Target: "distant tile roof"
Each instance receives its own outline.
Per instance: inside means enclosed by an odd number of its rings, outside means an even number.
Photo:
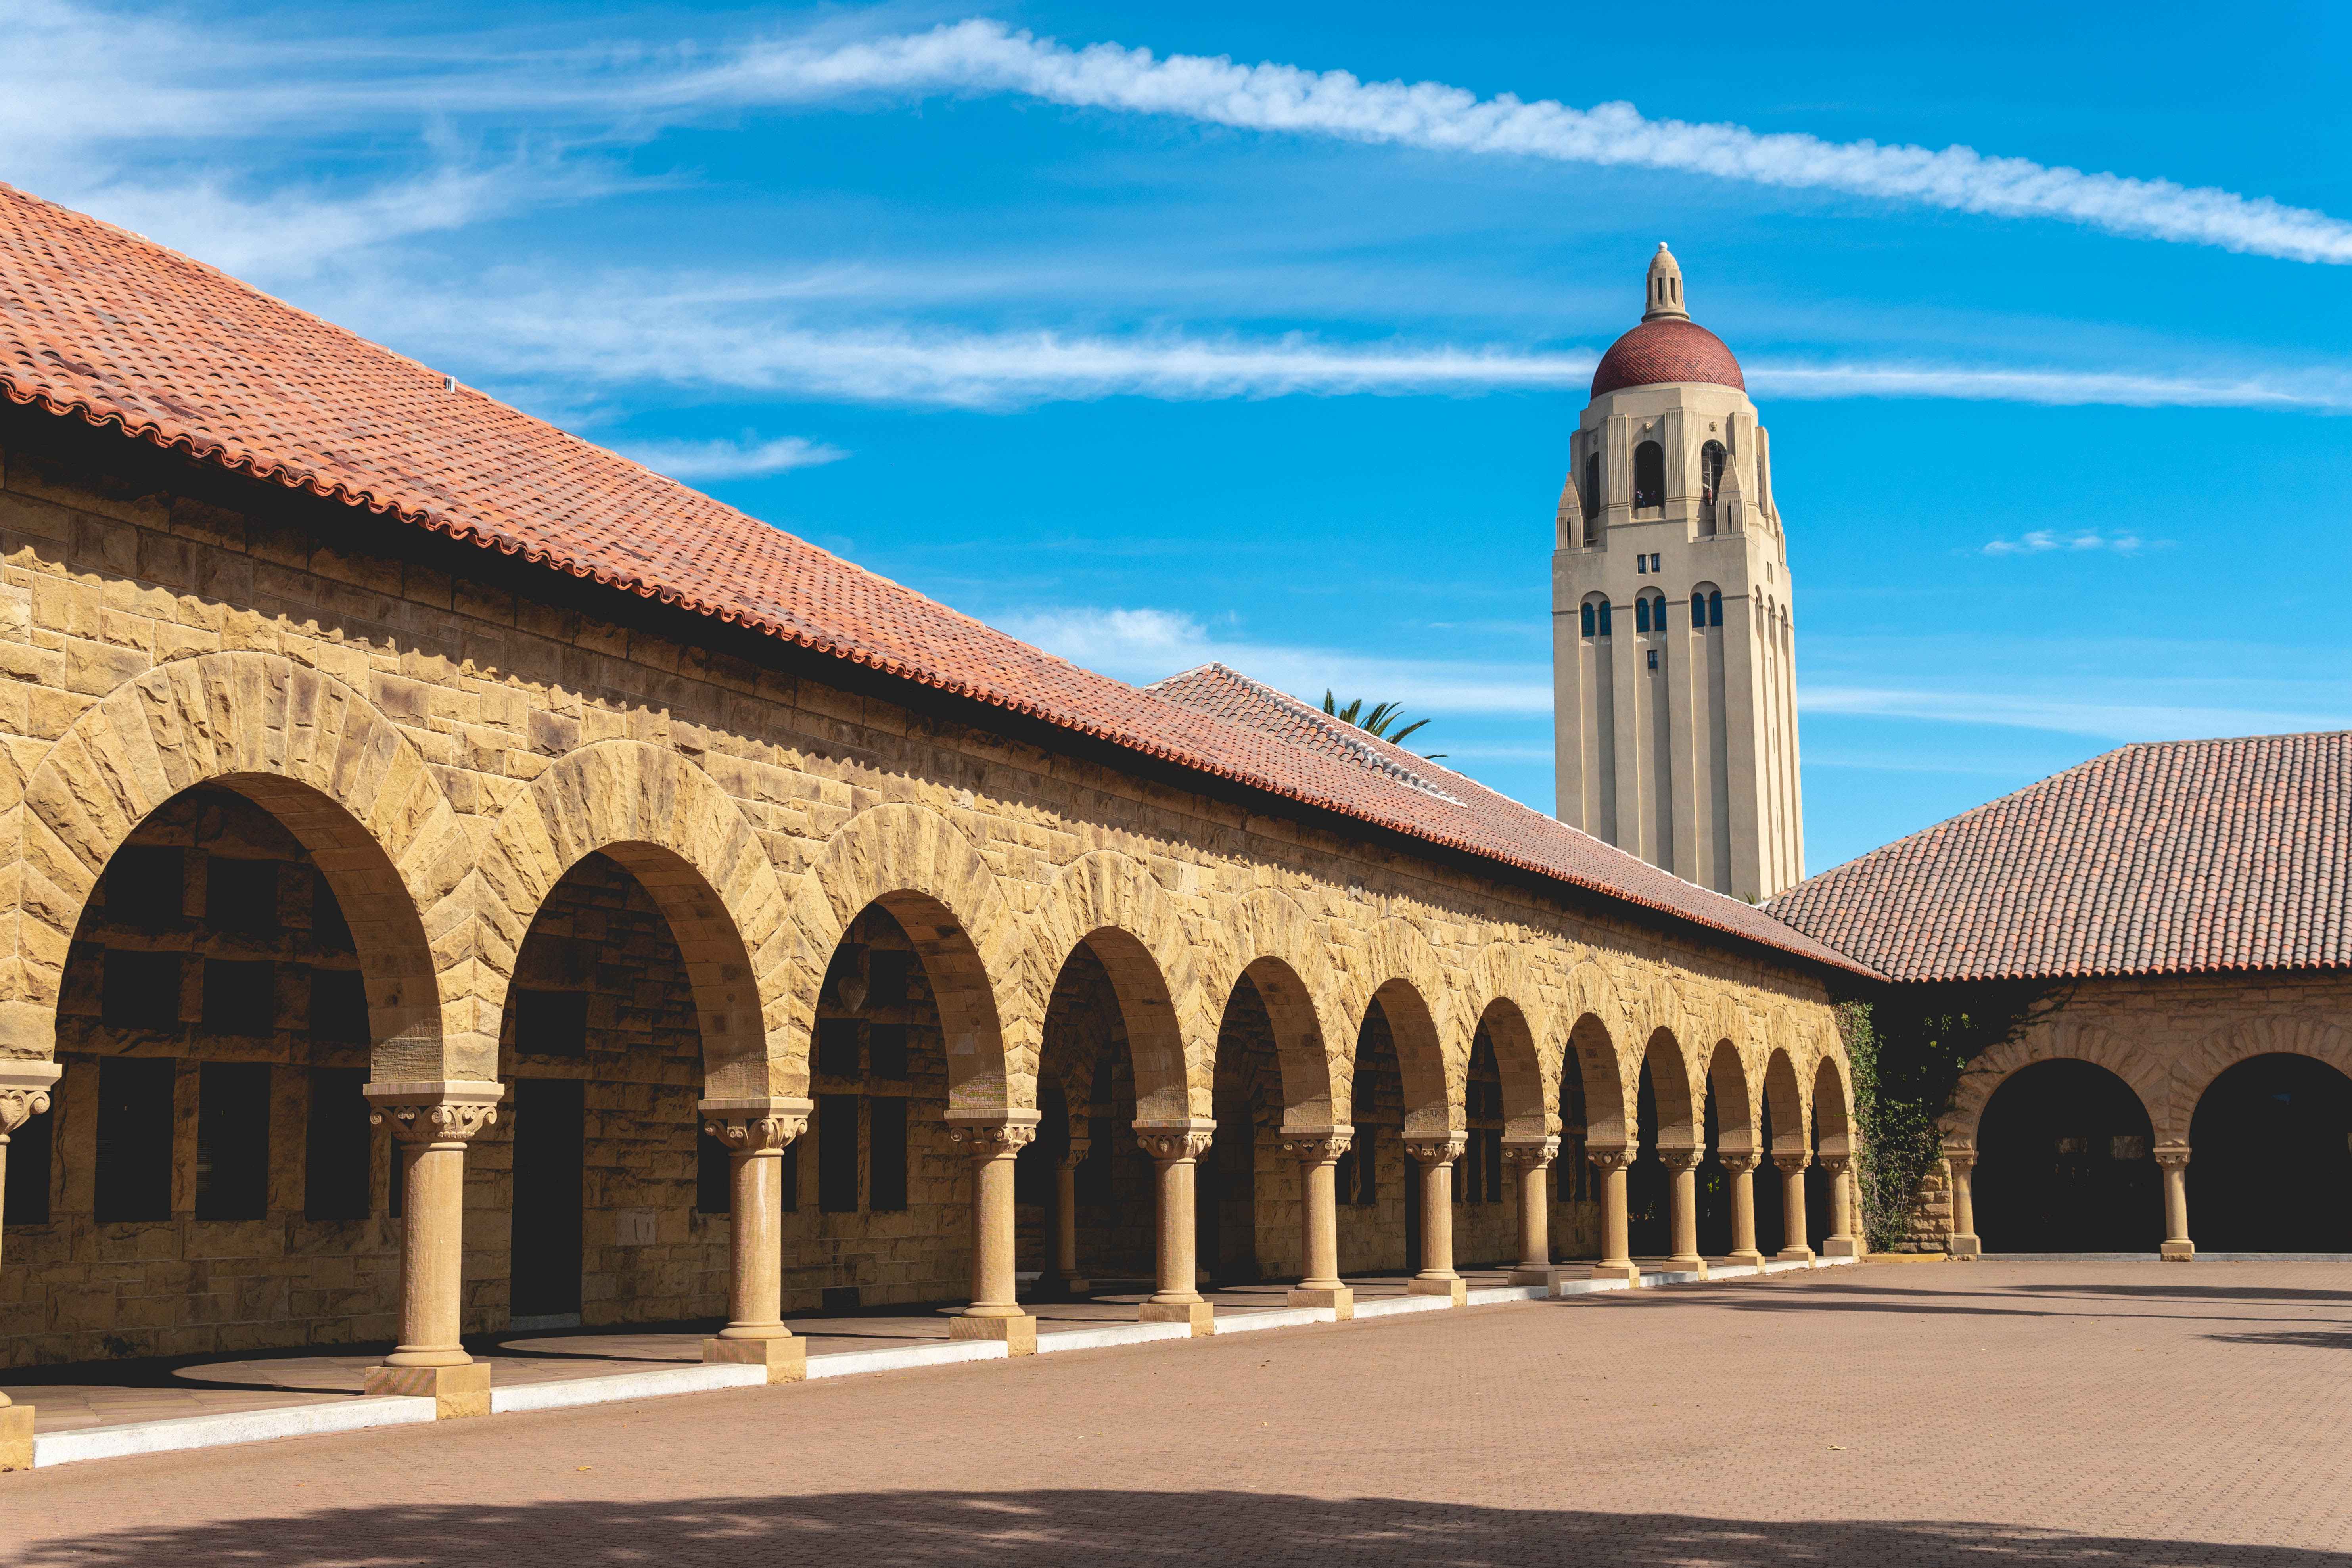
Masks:
[[[1040,721],[1208,777],[1224,779],[1443,848],[1477,856],[1816,963],[1855,970],[1851,961],[1744,903],[1704,890],[1486,790],[1461,800],[1316,742],[1227,721],[1077,668],[641,467],[533,418],[154,243],[0,184],[0,395],[272,482],[376,513]],[[1437,769],[1456,794],[1470,782]]]
[[[2343,967],[2352,961],[2352,731],[2128,745],[1808,879],[1769,901],[1770,912],[1898,981],[2117,975]]]

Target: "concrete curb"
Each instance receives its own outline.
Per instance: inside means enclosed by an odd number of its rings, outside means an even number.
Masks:
[[[35,1436],[33,1463],[35,1468],[80,1461],[274,1440],[279,1438],[433,1422],[436,1413],[436,1400],[424,1397],[385,1396],[95,1427]]]
[[[1009,1359],[1004,1342],[986,1341],[953,1341],[942,1343],[813,1356],[807,1362],[806,1378],[816,1379],[980,1361]]]
[[[1195,1338],[1190,1324],[1164,1322],[1108,1324],[1102,1328],[1040,1332],[1037,1337],[1037,1354],[1163,1341]]]
[[[1336,1321],[1336,1311],[1330,1308],[1286,1308],[1255,1310],[1237,1310],[1229,1316],[1222,1313],[1215,1320],[1215,1333],[1223,1334]]]
[[[613,1376],[543,1382],[491,1388],[490,1403],[492,1415],[556,1409],[725,1388],[766,1385],[768,1372],[764,1366],[718,1363],[688,1365]]]

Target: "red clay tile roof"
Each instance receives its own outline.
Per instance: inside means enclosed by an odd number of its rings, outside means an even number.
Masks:
[[[1673,383],[1704,383],[1745,390],[1744,377],[1731,351],[1714,333],[1690,321],[1662,318],[1642,322],[1622,335],[1604,354],[1595,371],[1591,395],[1596,398],[1606,393],[1628,387]]]
[[[0,394],[236,470],[653,599],[1097,739],[1199,774],[1228,780],[1439,847],[1478,856],[1817,963],[1855,971],[1853,962],[1747,905],[1703,890],[1483,789],[1466,805],[1351,758],[1186,708],[1073,666],[635,464],[466,388],[447,388],[438,374],[140,237],[0,184]]]
[[[1814,877],[1769,901],[1769,911],[1897,980],[2058,977],[2346,967],[2352,954],[2352,731],[2128,745]]]

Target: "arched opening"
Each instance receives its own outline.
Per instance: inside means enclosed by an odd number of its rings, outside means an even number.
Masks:
[[[1784,1050],[1774,1049],[1767,1060],[1759,1137],[1765,1162],[1759,1166],[1755,1185],[1756,1216],[1759,1249],[1769,1256],[1789,1246],[1783,1175],[1776,1162],[1779,1157],[1810,1153],[1812,1144],[1806,1122],[1799,1083],[1791,1060]]]
[[[1563,1064],[1559,1104],[1562,1142],[1554,1187],[1556,1207],[1552,1227],[1556,1251],[1567,1258],[1599,1257],[1601,1240],[1601,1184],[1590,1160],[1594,1148],[1622,1148],[1625,1138],[1615,1049],[1604,1026],[1593,1015],[1585,1014],[1573,1026]]]
[[[1587,599],[1581,608],[1581,629],[1585,637],[1605,638],[1612,636],[1612,610],[1610,602],[1605,596],[1596,595]]]
[[[1154,1164],[1132,1133],[1139,1100],[1153,1098],[1148,1082],[1141,1089],[1118,978],[1102,955],[1104,947],[1156,978],[1156,968],[1140,944],[1124,931],[1098,931],[1074,947],[1059,973],[1047,1007],[1039,1067],[1040,1124],[1037,1138],[1016,1160],[1020,1268],[1039,1273],[1043,1293],[1070,1296],[1110,1282],[1150,1281],[1156,1276]],[[1072,1256],[1060,1256],[1066,1237]],[[1148,1007],[1157,999],[1138,997]]]
[[[1394,1039],[1385,1012],[1375,1002],[1361,1018],[1356,1042],[1350,1106],[1354,1139],[1339,1172],[1338,1198],[1339,1205],[1342,1273],[1384,1272],[1419,1267],[1418,1233],[1408,1200],[1408,1169],[1412,1163],[1404,1152],[1404,1103],[1402,1075]]]
[[[1600,540],[1601,496],[1601,458],[1597,449],[1589,452],[1583,463],[1581,500],[1587,531],[1584,542],[1589,545],[1597,543]]]
[[[1454,1197],[1457,1206],[1454,1228],[1456,1264],[1490,1262],[1509,1256],[1512,1237],[1503,1159],[1504,1089],[1494,1037],[1488,1023],[1483,1021],[1474,1036],[1465,1088],[1465,1146],[1454,1169]]]
[[[1654,440],[1645,440],[1636,446],[1633,457],[1633,508],[1636,512],[1663,509],[1665,474],[1664,446]]]
[[[52,1111],[20,1127],[9,1146],[8,1262],[37,1300],[55,1268],[78,1267],[84,1331],[42,1331],[40,1360],[81,1360],[378,1338],[398,1309],[398,1203],[388,1137],[373,1128],[362,1088],[373,1075],[378,1044],[439,1037],[430,954],[403,883],[366,829],[325,795],[280,778],[237,776],[174,794],[132,826],[101,869],[68,941],[56,1018],[59,1079]],[[340,1288],[310,1288],[317,1258],[335,1258]],[[172,1280],[205,1280],[160,1314],[155,1296],[179,1289]],[[91,1258],[122,1260],[89,1276]]]
[[[1636,1114],[1641,1152],[1627,1173],[1629,1238],[1633,1257],[1664,1257],[1672,1252],[1670,1173],[1661,1156],[1663,1152],[1688,1152],[1699,1146],[1701,1130],[1695,1113],[1695,1101],[1679,1051],[1671,1034],[1662,1028],[1654,1033],[1645,1050],[1637,1088]]]
[[[2152,1157],[2150,1120],[2137,1093],[2115,1073],[2088,1061],[2065,1058],[2034,1063],[2011,1075],[1994,1091],[1979,1121],[1973,1192],[1978,1229],[1986,1252],[2155,1251],[2163,1237],[2160,1173]]]
[[[1721,443],[1710,439],[1703,445],[1701,455],[1701,499],[1700,520],[1703,532],[1714,533],[1717,527],[1717,497],[1727,459],[1727,450]]]
[[[1219,1027],[1213,1089],[1213,1142],[1196,1173],[1196,1220],[1199,1265],[1219,1284],[1250,1282],[1273,1275],[1296,1247],[1275,1224],[1277,1197],[1286,1187],[1295,1202],[1298,1177],[1278,1148],[1286,1099],[1275,1018],[1255,977],[1245,972],[1230,995]]]
[[[1733,1242],[1732,1179],[1724,1156],[1747,1156],[1757,1148],[1749,1114],[1747,1077],[1736,1048],[1728,1039],[1719,1040],[1708,1062],[1705,1116],[1706,1155],[1696,1172],[1697,1232],[1700,1255],[1716,1258],[1730,1251]]]
[[[2190,1161],[2187,1173],[2191,1236],[2203,1251],[2352,1251],[2352,1212],[2341,1199],[2352,1187],[2352,1079],[2326,1062],[2295,1054],[2263,1054],[2239,1062],[2216,1077],[2199,1100],[2189,1130]]]
[[[1374,1268],[1392,1268],[1400,1254],[1408,1271],[1423,1268],[1421,1228],[1423,1165],[1404,1153],[1404,1141],[1420,1136],[1441,1137],[1454,1130],[1444,1058],[1433,1019],[1421,994],[1408,982],[1396,978],[1379,987],[1368,1007],[1360,1031],[1358,1080],[1361,1084],[1369,1062],[1375,1075],[1392,1072],[1397,1100],[1396,1205],[1381,1208],[1382,1219],[1393,1218],[1395,1227],[1384,1242],[1376,1244]],[[1460,1182],[1466,1159],[1454,1162],[1453,1181]]]
[[[1834,1060],[1825,1057],[1817,1064],[1812,1100],[1811,1163],[1806,1168],[1804,1178],[1808,1235],[1816,1249],[1833,1233],[1834,1190],[1843,1176],[1832,1171],[1822,1158],[1843,1159],[1851,1154],[1852,1145],[1844,1080]]]

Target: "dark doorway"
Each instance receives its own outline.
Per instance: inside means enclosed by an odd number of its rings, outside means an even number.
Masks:
[[[2342,1200],[2352,1188],[2352,1079],[2322,1061],[2295,1055],[2270,1054],[2240,1062],[2217,1077],[2200,1100],[2190,1129],[2191,1161],[2187,1173],[2191,1236],[2201,1251],[2352,1251],[2352,1213]]]
[[[2117,1076],[2087,1061],[2063,1059],[2035,1064],[2011,1076],[1995,1091],[1980,1121],[1974,1194],[1979,1231],[1986,1252],[2155,1251],[2162,1239],[2161,1177],[2153,1157],[2150,1122],[2136,1093]]]
[[[1788,1246],[1785,1219],[1784,1176],[1772,1158],[1775,1148],[1774,1096],[1768,1090],[1763,1099],[1759,1141],[1762,1152],[1753,1176],[1757,1247],[1768,1258]]]
[[[1659,1116],[1653,1074],[1646,1061],[1640,1071],[1637,1093],[1637,1152],[1627,1172],[1627,1203],[1629,1250],[1634,1258],[1667,1256],[1672,1250],[1669,1219],[1670,1177],[1658,1153]]]
[[[514,1190],[510,1314],[518,1320],[578,1315],[582,1302],[584,1133],[583,1083],[575,1079],[525,1079],[515,1083]]]
[[[1710,1091],[1704,1113],[1704,1157],[1695,1174],[1697,1247],[1703,1257],[1718,1257],[1728,1253],[1732,1247],[1731,1184],[1729,1173],[1722,1163],[1720,1149],[1721,1135],[1717,1095]]]

